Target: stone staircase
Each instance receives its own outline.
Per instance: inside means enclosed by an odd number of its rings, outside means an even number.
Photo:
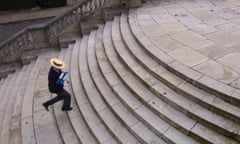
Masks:
[[[227,144],[236,144],[240,143],[240,109],[237,97],[233,97],[217,87],[213,85],[208,85],[209,81],[205,79],[198,80],[201,75],[195,71],[191,71],[155,47],[153,45],[142,32],[138,24],[136,9],[132,9],[127,13],[122,13],[121,16],[115,16],[113,21],[109,21],[104,25],[99,25],[98,29],[91,31],[90,35],[85,35],[81,38],[76,38],[74,44],[69,44],[67,49],[62,49],[60,52],[55,50],[49,51],[45,53],[39,53],[38,58],[22,68],[18,69],[0,82],[0,143],[3,144],[80,144],[116,144],[120,143],[125,144]],[[61,103],[55,104],[47,113],[42,106],[42,103],[53,96],[49,93],[47,85],[47,76],[50,65],[49,60],[53,57],[58,57],[64,60],[66,64],[66,70],[71,73],[70,78],[71,83],[65,86],[68,91],[72,94],[72,103],[73,111],[65,113],[61,111]]]

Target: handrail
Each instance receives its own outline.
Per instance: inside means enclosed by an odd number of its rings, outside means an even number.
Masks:
[[[78,24],[81,16],[86,16],[92,13],[97,9],[103,7],[103,5],[109,0],[83,0],[74,5],[71,9],[69,9],[46,23],[32,26],[29,26],[19,32],[15,34],[5,41],[0,44],[0,64],[5,63],[19,59],[23,51],[31,49],[36,49],[41,47],[45,47],[51,45],[51,41],[52,41],[58,37],[62,32],[70,26],[74,24]]]

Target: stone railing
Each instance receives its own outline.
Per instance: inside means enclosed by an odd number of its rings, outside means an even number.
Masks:
[[[107,4],[109,0],[83,0],[75,5],[70,9],[62,14],[54,18],[47,23],[44,24],[31,26],[26,28],[14,35],[4,42],[0,44],[0,65],[2,64],[21,60],[21,56],[24,51],[31,50],[39,49],[49,47],[54,47],[58,46],[58,37],[62,34],[70,27],[79,24],[80,20],[81,17],[90,15],[97,9],[101,8],[106,4]]]

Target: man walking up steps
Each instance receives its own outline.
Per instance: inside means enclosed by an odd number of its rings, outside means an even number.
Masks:
[[[52,58],[50,61],[51,66],[48,75],[48,87],[50,92],[52,93],[56,93],[57,95],[57,96],[43,103],[43,105],[47,111],[49,111],[48,106],[49,106],[61,100],[63,100],[62,111],[70,111],[72,110],[71,103],[71,96],[64,88],[64,83],[65,79],[68,83],[70,81],[66,80],[67,76],[68,76],[68,72],[64,72],[61,70],[65,67],[65,63],[60,59],[56,58]]]

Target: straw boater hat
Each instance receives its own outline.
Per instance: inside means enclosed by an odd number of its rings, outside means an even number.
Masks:
[[[65,64],[61,59],[57,58],[53,58],[50,60],[50,64],[55,68],[59,69],[63,69],[65,66]]]

